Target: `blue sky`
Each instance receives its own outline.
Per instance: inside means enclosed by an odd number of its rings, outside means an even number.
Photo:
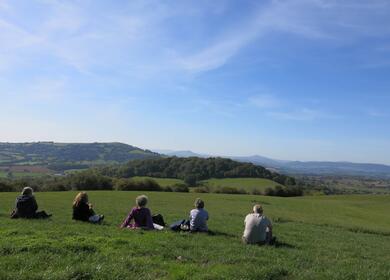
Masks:
[[[191,1],[98,1],[0,0],[0,141],[18,142],[47,140],[69,142],[119,141],[150,149],[190,150],[217,155],[247,155],[258,154],[279,159],[344,161],[390,163],[390,0],[337,0]]]

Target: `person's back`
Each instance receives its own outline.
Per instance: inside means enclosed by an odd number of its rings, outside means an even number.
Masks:
[[[245,219],[245,228],[243,236],[247,241],[249,243],[254,243],[265,242],[266,238],[267,229],[270,224],[270,221],[264,216],[260,214],[252,213],[253,214],[248,214]]]
[[[35,197],[33,193],[33,189],[30,187],[24,187],[20,196],[17,197],[15,204],[15,209],[12,211],[11,216],[12,219],[19,218],[27,218],[31,219],[33,218],[38,219],[42,219],[51,217],[51,213],[50,215],[48,214],[44,211],[36,211],[38,210],[38,206]]]
[[[75,220],[86,221],[88,221],[91,215],[92,216],[94,214],[87,203],[81,202],[76,205],[73,206],[73,214],[72,218]]]
[[[245,225],[245,229],[243,235],[243,241],[250,244],[263,243],[267,243],[271,240],[272,236],[272,226],[271,222],[268,218],[263,215],[263,211],[261,205],[255,205],[253,209],[253,213],[247,215],[244,221]]]
[[[204,202],[200,199],[195,200],[195,205],[196,209],[192,209],[190,212],[190,230],[192,231],[207,232],[208,230],[207,221],[209,218],[208,212],[204,209]]]
[[[104,215],[96,215],[92,207],[92,203],[91,205],[88,200],[88,196],[86,192],[81,192],[76,195],[76,196],[73,202],[73,211],[72,218],[75,220],[94,223],[99,223],[104,219]]]
[[[145,228],[149,228],[152,229],[153,227],[153,223],[151,219],[151,214],[150,209],[142,207],[143,208],[134,207],[131,211],[131,215],[134,221],[133,227]]]
[[[192,209],[190,213],[190,230],[193,231],[208,231],[207,221],[208,219],[208,213],[206,210],[202,209]]]
[[[124,221],[121,226],[123,228],[137,228],[150,229],[154,229],[154,227],[151,213],[150,209],[145,207],[148,201],[148,199],[145,195],[141,195],[136,198],[136,204],[137,206],[132,208],[132,209]],[[135,222],[131,223],[132,219]]]
[[[38,208],[38,206],[34,197],[35,196],[29,195],[21,195],[17,197],[16,202],[16,212],[18,217],[23,218],[34,218],[35,215]]]

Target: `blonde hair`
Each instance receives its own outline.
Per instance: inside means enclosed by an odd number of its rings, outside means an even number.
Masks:
[[[263,212],[263,210],[262,205],[258,204],[257,204],[253,206],[253,212],[255,213],[262,214]]]
[[[81,204],[79,203],[88,203],[88,196],[86,192],[81,192],[77,194],[73,202],[73,207],[77,207]]]
[[[198,197],[195,201],[194,206],[199,209],[200,208],[204,208],[204,201],[199,198]]]
[[[148,197],[145,195],[141,195],[137,197],[136,198],[136,205],[139,207],[145,207],[148,201]]]
[[[23,195],[32,196],[33,194],[33,189],[30,187],[24,187],[21,193]]]

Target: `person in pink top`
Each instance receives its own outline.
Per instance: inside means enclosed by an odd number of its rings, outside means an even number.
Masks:
[[[145,207],[148,201],[148,200],[147,196],[143,195],[136,197],[136,206],[132,208],[132,209],[125,220],[124,221],[121,226],[121,228],[129,228],[133,229],[135,228],[150,229],[154,229],[152,217],[151,212],[148,208]]]

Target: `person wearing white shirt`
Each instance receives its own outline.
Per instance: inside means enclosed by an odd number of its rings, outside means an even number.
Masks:
[[[244,222],[245,228],[242,239],[244,243],[249,244],[268,244],[275,239],[272,238],[272,223],[267,217],[263,215],[263,209],[261,205],[257,204],[253,208],[253,213],[248,214],[245,218]]]
[[[208,232],[207,219],[208,221],[209,217],[208,213],[204,208],[204,201],[199,198],[198,197],[195,201],[195,205],[196,209],[192,209],[190,212],[190,231],[193,232]]]

